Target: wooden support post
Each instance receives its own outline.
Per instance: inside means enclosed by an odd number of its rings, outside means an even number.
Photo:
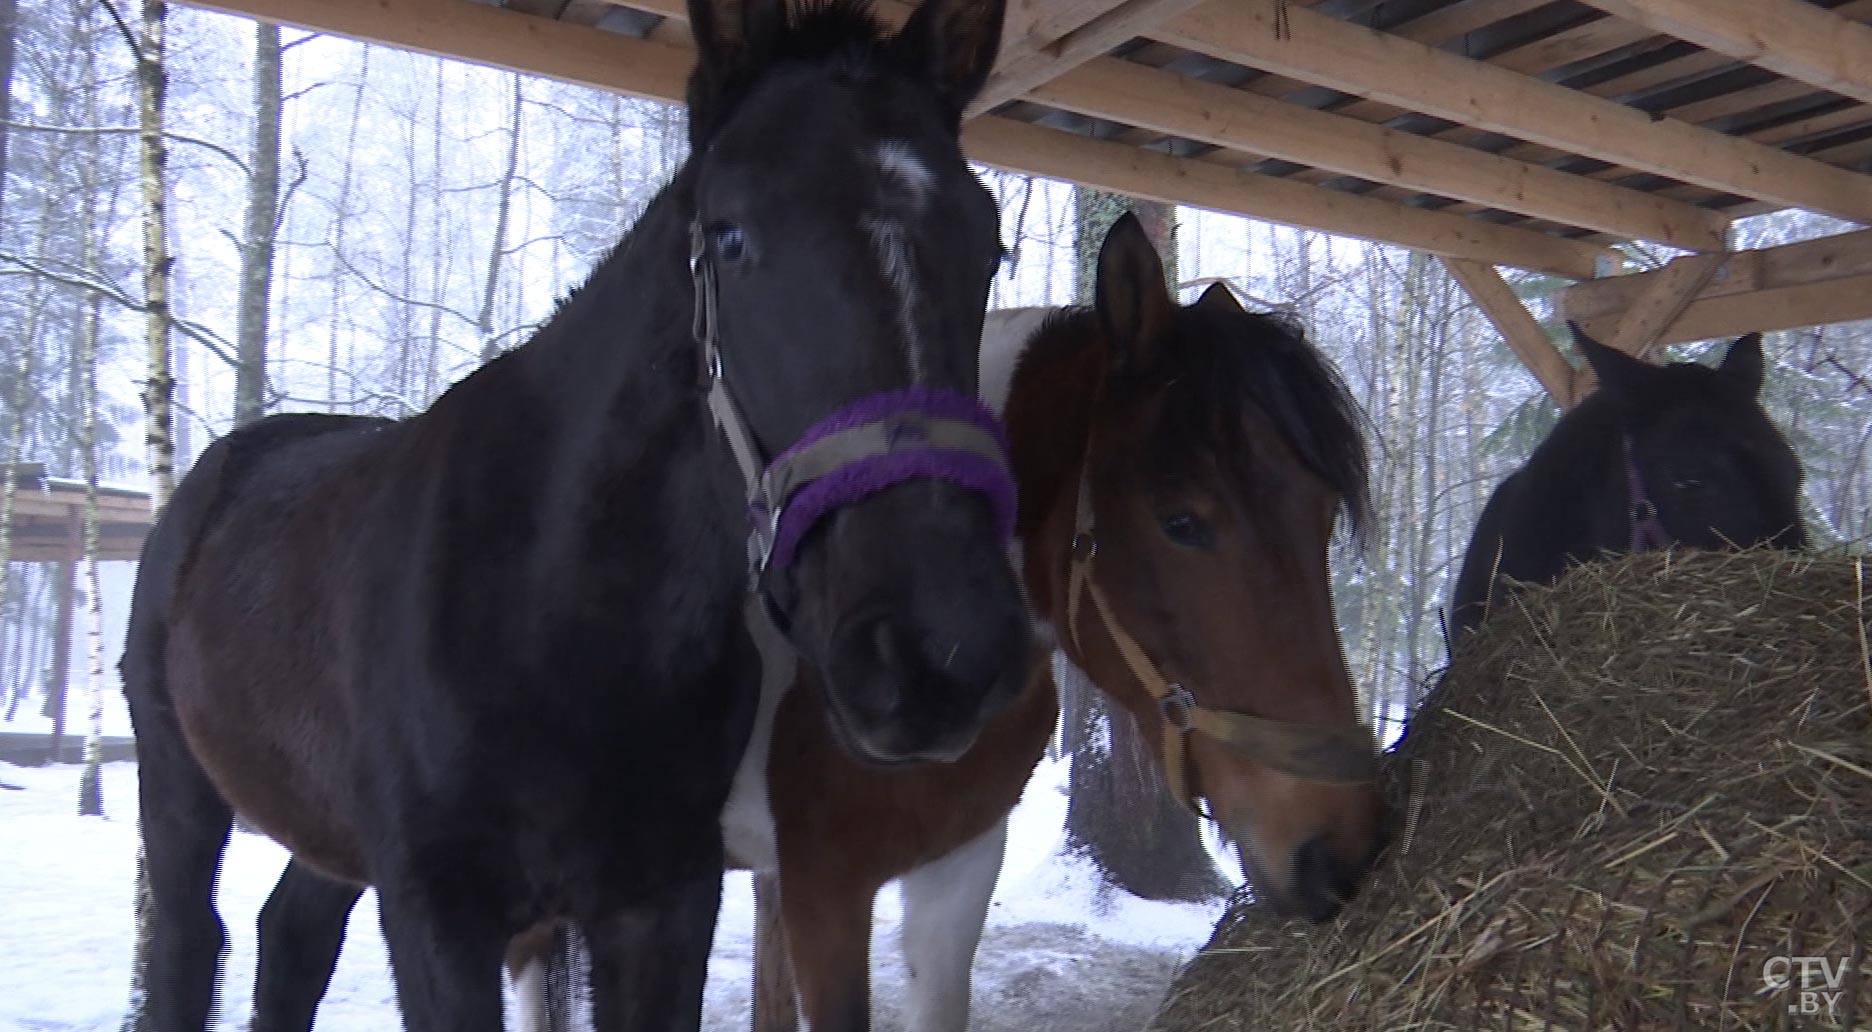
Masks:
[[[1562,409],[1570,408],[1581,395],[1575,390],[1576,375],[1572,366],[1553,344],[1545,331],[1494,267],[1464,259],[1444,257],[1444,264],[1503,336],[1511,348]]]
[[[1658,278],[1650,283],[1624,315],[1613,338],[1604,342],[1641,359],[1658,363],[1661,356],[1660,339],[1664,331],[1677,319],[1730,256],[1723,253],[1682,256],[1667,264]]]
[[[69,694],[70,666],[78,568],[82,550],[82,515],[76,507],[68,507],[67,534],[68,551],[58,564],[55,582],[53,648],[49,678],[47,707],[53,722],[48,754],[48,763],[62,763]]]
[[[1682,256],[1671,261],[1648,283],[1620,318],[1615,331],[1600,342],[1655,365],[1662,360],[1662,335],[1680,316],[1732,255],[1725,252]],[[1583,398],[1596,387],[1596,378],[1590,366],[1577,370],[1575,382],[1576,398]]]

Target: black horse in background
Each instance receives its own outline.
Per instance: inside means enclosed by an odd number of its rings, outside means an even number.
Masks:
[[[1806,545],[1799,504],[1802,471],[1795,453],[1758,404],[1764,365],[1760,333],[1738,338],[1716,369],[1688,362],[1653,366],[1599,342],[1572,324],[1573,335],[1601,386],[1562,417],[1521,468],[1502,482],[1484,508],[1467,550],[1452,602],[1451,627],[1453,647],[1478,626],[1506,580],[1550,584],[1569,566],[1605,554],[1681,546],[1715,550],[1764,545],[1793,549]]]
[[[1022,683],[1030,648],[1026,616],[1003,550],[1014,512],[1000,427],[973,401],[987,285],[1000,257],[997,208],[958,150],[959,119],[996,59],[1003,0],[930,0],[892,37],[858,4],[841,1],[789,12],[782,0],[689,0],[700,59],[690,84],[692,158],[587,282],[528,343],[456,384],[426,412],[403,422],[302,415],[273,417],[215,443],[183,482],[144,549],[122,669],[140,752],[141,825],[153,907],[144,1028],[196,1032],[206,1024],[227,939],[211,898],[234,812],[289,847],[294,857],[261,915],[255,1029],[308,1029],[361,888],[375,885],[405,1027],[422,1032],[488,1032],[502,1027],[502,955],[514,933],[546,919],[573,923],[587,940],[599,1029],[696,1029],[724,862],[719,817],[748,734],[764,666],[746,613],[764,614],[823,676],[828,708],[846,749],[880,763],[954,757]]]

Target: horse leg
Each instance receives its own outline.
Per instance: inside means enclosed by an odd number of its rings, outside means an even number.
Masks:
[[[232,824],[232,812],[188,747],[168,701],[153,691],[125,691],[133,713],[139,758],[139,820],[150,896],[144,918],[148,930],[144,1002],[139,1014],[139,1028],[164,1032],[190,1032],[206,1028],[217,990],[217,973],[229,940],[213,905],[214,886]]]
[[[591,967],[590,980],[594,1031],[599,1032],[665,1032],[700,1027],[708,960],[721,894],[720,863],[713,872],[674,889],[656,905],[631,908],[585,928]]]
[[[1003,865],[1007,826],[1005,816],[984,834],[940,858],[903,876],[901,886],[904,910],[901,947],[910,975],[910,1032],[964,1032],[968,1024],[971,1000],[971,971],[992,893]]]
[[[794,975],[785,937],[780,904],[782,887],[778,875],[771,872],[756,872],[753,878],[754,899],[753,986],[753,1032],[797,1032],[799,1017]]]
[[[490,895],[491,886],[441,872],[426,880],[404,871],[378,885],[380,918],[389,952],[399,1005],[407,1032],[501,1032],[504,1023],[501,978],[503,953],[511,935],[498,924],[501,903]]]
[[[359,886],[327,878],[296,860],[290,861],[262,909],[258,920],[258,969],[255,986],[253,1032],[310,1032],[318,1004],[327,990],[344,939],[348,918],[363,890]]]
[[[877,886],[861,886],[813,876],[815,864],[787,865],[783,856],[781,910],[801,1008],[811,1032],[868,1032],[870,1027],[869,956],[873,907]]]

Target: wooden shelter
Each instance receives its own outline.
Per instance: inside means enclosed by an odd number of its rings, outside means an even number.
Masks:
[[[1128,194],[1400,245],[1441,256],[1552,395],[1565,405],[1578,393],[1572,372],[1493,267],[1534,269],[1582,282],[1565,293],[1566,312],[1637,355],[1663,342],[1872,317],[1872,231],[1757,252],[1728,252],[1733,218],[1793,207],[1872,224],[1872,0],[1011,0],[1000,64],[965,130],[965,149],[977,162]],[[693,58],[681,0],[437,0],[199,0],[206,7],[677,103]],[[1686,253],[1659,271],[1629,276],[1619,241],[1647,241]],[[906,0],[877,0],[886,17],[903,18]]]
[[[0,473],[14,478],[16,493],[10,526],[10,560],[16,562],[44,562],[56,564],[53,584],[55,609],[46,706],[54,724],[45,755],[63,759],[79,564],[84,559],[85,483],[47,477],[42,465],[26,464],[0,469]],[[98,487],[99,542],[96,556],[101,561],[136,561],[153,522],[151,498],[147,492],[118,487]],[[11,759],[34,755],[38,750],[35,743],[0,742],[0,753]]]

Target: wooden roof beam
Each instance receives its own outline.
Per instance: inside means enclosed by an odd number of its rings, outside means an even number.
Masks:
[[[1103,11],[1055,37],[1047,34],[1059,31],[1060,23],[1036,22],[1031,35],[1015,24],[1014,14],[1009,15],[1009,35],[1004,40],[995,71],[969,109],[970,118],[1027,94],[1032,88],[1107,52],[1166,19],[1194,7],[1199,0],[1097,0]]]
[[[1651,240],[1689,251],[1723,250],[1729,220],[1720,213],[1574,175],[1197,80],[1120,59],[1098,58],[1030,92],[1029,99],[1049,106],[1250,153],[1595,230],[1622,238]]]
[[[1867,103],[1872,103],[1872,29],[1803,0],[1583,0],[1590,5],[1616,17],[1744,61],[1778,74]]]
[[[695,58],[692,48],[636,39],[626,35],[524,14],[466,0],[189,0],[190,5],[473,63],[548,77],[585,86],[651,99],[681,103]]]
[[[1734,253],[1707,276],[1707,281],[1681,309],[1653,336],[1656,345],[1860,319],[1872,318],[1872,230],[1861,230],[1793,244]],[[1606,278],[1572,286],[1560,294],[1563,313],[1601,339],[1618,335],[1627,319],[1644,319],[1646,323],[1660,321],[1644,314],[1647,303],[1668,297],[1669,281],[1686,282],[1693,273],[1674,264],[1656,272]]]
[[[1639,110],[1370,29],[1279,0],[1211,0],[1147,31],[1151,38],[1233,62],[1698,185],[1863,222],[1872,222],[1872,178],[1667,118],[1655,119]]]
[[[1617,253],[1602,247],[1270,177],[1242,172],[1219,163],[1189,159],[988,115],[964,126],[963,147],[973,160],[1004,169],[1077,182],[1113,192],[1242,215],[1267,221],[1391,243],[1435,254],[1551,272],[1572,279],[1590,278],[1594,269],[1617,260]]]

